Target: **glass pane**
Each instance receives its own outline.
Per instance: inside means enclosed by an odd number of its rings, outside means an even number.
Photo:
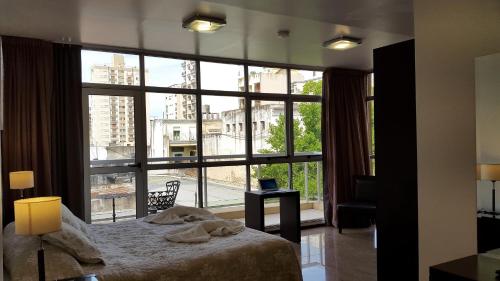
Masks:
[[[294,135],[294,149],[295,155],[316,154],[320,155],[322,150],[321,133],[321,103],[315,102],[295,102],[293,105]]]
[[[321,201],[323,198],[323,180],[322,167],[321,162],[302,162],[298,163],[292,163],[293,175],[293,190],[300,190],[301,200],[312,201]]]
[[[267,156],[281,156],[285,155],[286,149],[286,142],[285,109],[285,103],[282,101],[266,101],[256,100],[252,102],[251,116],[252,114],[252,149],[254,155]]]
[[[201,89],[208,90],[238,91],[242,92],[245,88],[244,72],[244,68],[242,65],[226,64],[200,61],[201,83]]]
[[[251,184],[251,190],[260,190],[258,179],[267,178],[275,178],[280,189],[288,189],[288,163],[281,163],[279,164],[267,164],[255,165],[251,166],[250,170],[251,176],[250,180]],[[273,198],[269,199],[264,199],[264,206],[268,215],[265,216],[265,226],[267,227],[272,226],[270,227],[276,226],[280,224],[279,205],[279,198]]]
[[[174,201],[175,205],[181,205],[193,207],[198,207],[198,187],[197,168],[189,168],[185,169],[154,170],[148,170],[148,198],[162,195],[157,192],[166,191],[167,187],[166,186],[168,182],[179,181],[179,186],[177,195]],[[161,208],[156,205],[152,200],[148,200],[148,209],[151,214],[154,210],[161,211]]]
[[[291,84],[292,94],[315,95],[319,96],[322,95],[322,73],[323,72],[319,71],[297,70],[291,69]]]
[[[136,217],[136,178],[135,173],[131,172],[127,173],[97,174],[90,176],[91,196],[91,223],[108,223],[113,221],[114,216],[116,220],[135,219]],[[113,200],[115,206],[113,211]]]
[[[259,67],[251,66],[248,67],[249,77],[249,92],[270,93],[276,93],[287,94],[287,70],[279,68]]]
[[[146,69],[145,82],[146,86],[166,87],[175,88],[196,89],[196,62],[191,60],[186,60],[145,56],[145,71]]]
[[[197,153],[196,149],[197,141],[196,108],[196,96],[187,94],[146,93],[147,138],[148,163],[190,162],[197,161]]]
[[[370,149],[370,153],[371,155],[375,155],[375,135],[374,112],[374,100],[370,100],[367,102],[369,122],[369,127]]]
[[[288,163],[280,163],[278,164],[267,164],[255,165],[251,166],[251,190],[259,190],[259,184],[258,179],[267,178],[275,178],[280,189],[288,189]]]
[[[244,195],[246,183],[246,166],[225,166],[223,167],[211,167],[203,169],[204,173],[203,183],[204,193],[204,206],[209,207],[218,207],[238,205],[244,205]]]
[[[368,96],[374,96],[374,86],[375,88],[374,81],[374,73],[371,73],[369,76],[369,85],[370,85],[369,89]]]
[[[202,123],[203,139],[203,152],[205,161],[217,161],[238,160],[245,159],[245,102],[244,98],[236,97],[210,96],[202,96],[202,107],[203,119]]]
[[[113,166],[129,164],[135,162],[135,135],[134,98],[127,96],[119,96],[89,95],[89,138],[91,167]]]
[[[140,77],[139,56],[137,55],[126,54],[96,51],[82,50],[81,54],[82,68],[82,82],[106,84],[127,85],[140,85]]]

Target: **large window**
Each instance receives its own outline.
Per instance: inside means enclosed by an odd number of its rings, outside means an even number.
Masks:
[[[244,203],[244,192],[246,189],[246,166],[222,166],[220,167],[207,167],[203,168],[203,199],[205,207],[219,207],[241,205]]]
[[[186,168],[184,169],[151,170],[147,172],[148,188],[148,197],[152,197],[156,195],[155,192],[165,191],[167,183],[178,181],[179,185],[176,201],[176,204],[193,207],[198,206],[198,189],[197,185],[198,179],[197,168]],[[149,212],[152,208],[154,210],[155,206],[149,206]]]
[[[81,54],[82,58],[82,82],[89,83],[124,85],[140,85],[140,69],[139,56],[135,55],[119,53],[114,53],[95,51],[83,50]]]
[[[103,222],[145,216],[154,209],[150,200],[175,183],[179,183],[176,204],[201,207],[218,208],[244,204],[244,192],[257,189],[258,178],[276,178],[281,188],[291,188],[301,191],[301,200],[310,201],[320,200],[322,191],[321,106],[323,100],[321,94],[321,71],[292,68],[283,65],[271,66],[233,60],[210,60],[162,56],[157,52],[151,56],[145,51],[135,53],[82,50],[82,74],[84,102],[88,109],[86,119],[87,178],[86,213],[88,221]]]
[[[148,163],[173,163],[197,161],[197,133],[196,110],[196,96],[188,94],[154,93],[147,92],[146,95],[146,105],[147,149]]]
[[[245,91],[244,66],[243,65],[229,64],[217,63],[201,61],[200,63],[201,81],[201,88],[207,90],[237,91],[241,92]]]
[[[375,175],[375,130],[374,107],[375,102],[374,89],[374,77],[373,72],[369,77],[369,88],[368,95],[366,100],[367,104],[367,115],[369,131],[368,133],[369,139],[370,166],[371,175]]]
[[[252,103],[251,113],[252,117],[251,129],[252,133],[252,150],[254,155],[273,156],[284,156],[287,150],[286,145],[286,125],[285,116],[286,112],[285,107],[285,101],[279,101],[253,100]]]
[[[240,160],[246,158],[245,151],[246,140],[245,101],[244,97],[231,97],[204,95],[202,98],[202,124],[203,146],[204,161],[215,161]]]
[[[321,154],[322,149],[321,130],[321,102],[293,102],[293,115],[294,137],[294,150],[296,155]]]
[[[290,73],[291,77],[291,90],[292,94],[307,95],[321,95],[321,91],[322,71],[313,71],[292,69]]]
[[[145,68],[147,71],[145,77],[145,85],[150,86],[174,88],[183,88],[192,89],[196,88],[196,74],[195,69],[196,65],[195,61],[189,60],[174,59],[157,57],[146,56],[144,59],[145,63]]]
[[[287,77],[288,77],[286,69],[278,68],[263,67],[249,66],[248,69],[249,74],[248,76],[249,92],[264,93],[268,93],[287,94],[287,84],[288,86]]]

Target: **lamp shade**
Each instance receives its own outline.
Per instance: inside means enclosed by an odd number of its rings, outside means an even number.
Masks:
[[[58,231],[61,229],[61,197],[34,197],[36,198],[23,199],[14,201],[15,225],[15,232],[19,235],[38,235]]]
[[[480,164],[480,168],[478,169],[479,173],[478,177],[480,180],[484,180],[499,181],[500,179],[500,164]]]
[[[34,187],[34,180],[33,171],[18,171],[9,173],[10,189],[23,189],[30,188]]]

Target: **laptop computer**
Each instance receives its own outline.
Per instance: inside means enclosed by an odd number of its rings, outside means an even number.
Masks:
[[[262,192],[274,191],[278,191],[279,189],[278,185],[277,184],[276,179],[272,178],[268,178],[270,179],[259,179],[259,185]]]

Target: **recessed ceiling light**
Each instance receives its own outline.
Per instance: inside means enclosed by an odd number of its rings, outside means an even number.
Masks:
[[[211,17],[207,16],[199,15],[195,15],[188,18],[183,21],[183,27],[191,31],[199,32],[204,33],[212,33],[218,30],[226,25],[226,20],[222,18]]]
[[[345,50],[353,48],[361,44],[362,40],[358,38],[341,36],[337,38],[326,41],[323,43],[323,47],[335,50]]]

